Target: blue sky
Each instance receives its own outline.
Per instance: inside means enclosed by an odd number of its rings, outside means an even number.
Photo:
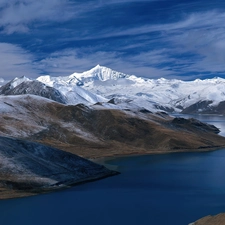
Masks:
[[[77,0],[38,0],[0,0],[0,76],[6,80],[23,75],[33,78],[46,74],[53,76],[59,76],[68,75],[74,72],[81,72],[90,69],[98,64],[129,74],[151,78],[173,78],[187,80],[210,78],[216,76],[225,77],[225,0],[219,0],[146,0],[142,1],[134,0]]]

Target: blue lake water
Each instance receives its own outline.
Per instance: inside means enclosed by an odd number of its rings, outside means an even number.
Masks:
[[[111,160],[106,162],[121,172],[121,175],[116,176],[94,182],[84,184],[66,190],[48,194],[18,199],[4,200],[0,201],[0,224],[7,225],[87,225],[91,224],[95,225],[126,225],[186,225],[203,216],[210,214],[216,214],[220,212],[225,212],[225,149],[211,152],[191,153],[181,153],[158,155],[124,157]],[[225,123],[225,117],[214,117],[215,123],[223,127]]]

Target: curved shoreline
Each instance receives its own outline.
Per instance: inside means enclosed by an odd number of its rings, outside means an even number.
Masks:
[[[115,154],[103,156],[99,156],[88,158],[87,156],[87,159],[92,161],[96,163],[104,162],[113,159],[127,157],[131,157],[149,155],[161,155],[165,154],[182,153],[195,153],[200,152],[205,153],[203,152],[218,151],[224,149],[225,149],[225,146],[221,146],[219,147],[206,148],[198,149],[184,149],[180,150],[162,151],[142,152],[136,152],[125,154]]]

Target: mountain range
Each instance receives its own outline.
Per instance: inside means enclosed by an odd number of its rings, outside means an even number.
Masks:
[[[224,89],[225,83],[225,79],[221,78],[217,78],[201,80],[187,81],[178,80],[174,79],[170,80],[162,78],[158,79],[151,79],[129,75],[98,65],[87,72],[79,73],[74,73],[68,76],[59,77],[41,76],[34,80],[24,77],[15,79],[4,85],[0,89],[0,94],[4,95],[21,94],[34,94],[49,98],[58,102],[71,105],[82,103],[88,105],[94,104],[98,102],[105,103],[109,102],[114,104],[107,105],[107,107],[122,108],[127,108],[142,107],[154,112],[161,110],[166,112],[175,113],[200,114],[225,114],[225,93]]]
[[[118,106],[124,107],[124,103],[130,103],[130,104],[145,108],[152,111],[162,110],[168,112],[199,114],[225,114],[225,93],[224,89],[225,83],[225,79],[217,77],[212,79],[207,79],[203,80],[197,79],[193,81],[183,81],[174,79],[170,80],[162,78],[158,79],[151,79],[124,74],[99,65],[88,71],[81,73],[74,73],[69,76],[61,77],[42,76],[36,79],[56,89],[61,87],[61,85],[69,87],[74,86],[80,86],[86,90],[104,97],[110,101],[113,99]]]
[[[176,118],[166,112],[193,113],[224,113],[224,95],[223,88],[225,80],[221,78],[206,80],[185,81],[160,79],[155,80],[128,75],[98,65],[89,71],[82,73],[75,73],[69,76],[60,77],[42,76],[34,80],[26,77],[15,78],[0,87],[0,191],[5,194],[1,198],[29,195],[59,188],[82,181],[90,180],[117,174],[111,171],[93,164],[83,167],[86,162],[76,157],[71,156],[75,154],[89,159],[112,156],[139,154],[146,154],[188,151],[202,151],[225,147],[225,138],[218,135],[219,129],[212,125],[203,123],[194,119]],[[67,170],[70,166],[75,166],[74,170]],[[54,171],[58,171],[58,175],[54,178]],[[81,171],[80,176],[76,175],[77,171]],[[69,158],[73,158],[74,162],[70,162]],[[89,169],[94,171],[89,173]],[[60,184],[56,188],[55,184]]]

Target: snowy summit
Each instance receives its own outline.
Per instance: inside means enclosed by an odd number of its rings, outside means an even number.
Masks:
[[[152,79],[130,75],[115,71],[109,68],[98,65],[95,67],[82,73],[74,73],[68,76],[51,77],[50,75],[37,77],[36,82],[44,83],[45,87],[51,87],[54,93],[58,91],[57,95],[60,95],[61,103],[72,104],[74,105],[80,103],[90,105],[99,102],[108,102],[111,100],[118,105],[129,103],[129,107],[143,107],[149,110],[155,111],[160,110],[171,112],[202,113],[215,113],[217,106],[221,108],[221,104],[225,101],[225,93],[224,91],[225,79],[217,77],[212,79],[185,81],[173,79],[169,80],[164,78],[156,79]],[[0,88],[1,94],[7,94],[4,90],[14,89],[22,86],[25,81],[28,86],[33,84],[30,79],[24,77],[22,78],[16,78]],[[19,93],[18,90],[14,94]],[[51,95],[51,99],[55,100]]]

